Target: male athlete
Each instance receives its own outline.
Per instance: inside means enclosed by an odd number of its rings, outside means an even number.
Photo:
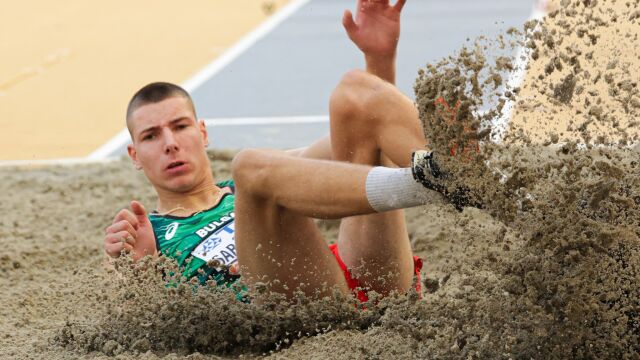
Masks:
[[[428,151],[424,150],[426,143],[414,103],[395,88],[395,58],[400,29],[400,13],[406,0],[398,0],[394,6],[387,0],[359,0],[355,20],[350,10],[344,12],[343,23],[349,37],[365,55],[366,71],[350,71],[343,77],[330,97],[330,134],[308,147],[289,151],[246,149],[236,155],[232,163],[232,181],[215,183],[206,152],[209,138],[203,121],[197,119],[193,103],[187,93],[175,85],[164,83],[149,84],[134,95],[127,109],[127,123],[132,139],[128,152],[136,168],[143,170],[158,194],[156,210],[149,214],[140,203],[133,201],[130,209],[121,210],[106,230],[105,251],[111,257],[118,257],[123,250],[131,252],[134,259],[149,255],[161,255],[176,259],[186,277],[198,277],[200,281],[214,280],[220,285],[228,285],[241,275],[245,284],[252,286],[259,282],[267,284],[269,290],[290,295],[298,289],[313,296],[325,296],[335,289],[347,293],[358,288],[388,294],[393,291],[406,292],[414,285],[414,276],[419,273],[421,262],[412,255],[402,208],[419,205],[423,202],[421,194],[435,189],[440,191],[438,173]],[[328,248],[316,225],[314,218],[342,219],[337,244]],[[357,298],[367,300],[366,291],[358,291]]]

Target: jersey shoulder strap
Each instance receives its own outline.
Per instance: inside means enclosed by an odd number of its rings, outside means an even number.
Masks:
[[[217,186],[221,188],[229,187],[230,188],[232,193],[235,193],[235,184],[233,180],[234,179],[229,179],[216,183]]]

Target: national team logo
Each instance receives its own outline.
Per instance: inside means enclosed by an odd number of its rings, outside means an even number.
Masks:
[[[179,226],[179,223],[175,222],[174,222],[167,227],[167,230],[165,234],[165,239],[167,240],[171,240],[175,235]]]

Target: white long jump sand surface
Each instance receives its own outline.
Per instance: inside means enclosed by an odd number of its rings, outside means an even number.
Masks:
[[[159,0],[112,1],[104,2],[77,0],[53,1],[41,0],[3,2],[0,12],[0,129],[0,160],[37,159],[72,157],[84,157],[109,140],[122,129],[124,109],[131,94],[146,83],[157,80],[163,80],[181,83],[228,49],[267,18],[266,5],[272,4],[274,10],[282,8],[289,0],[193,0],[186,2]]]
[[[363,66],[362,55],[347,37],[341,24],[341,17],[345,8],[353,8],[356,1],[334,0],[310,0],[269,32],[206,80],[191,90],[200,118],[206,118],[213,148],[240,148],[252,146],[286,148],[304,146],[328,132],[328,101],[330,93],[346,70]],[[403,27],[399,46],[397,86],[407,95],[413,97],[413,84],[419,68],[448,55],[459,49],[466,39],[482,35],[491,36],[511,26],[519,27],[530,17],[535,0],[463,0],[453,2],[444,0],[408,1],[403,12]],[[125,154],[126,141],[122,139],[99,156]]]

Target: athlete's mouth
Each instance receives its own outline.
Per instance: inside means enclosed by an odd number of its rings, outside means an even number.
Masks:
[[[181,161],[175,161],[177,162],[173,162],[168,165],[167,169],[171,169],[184,165],[185,163]]]

